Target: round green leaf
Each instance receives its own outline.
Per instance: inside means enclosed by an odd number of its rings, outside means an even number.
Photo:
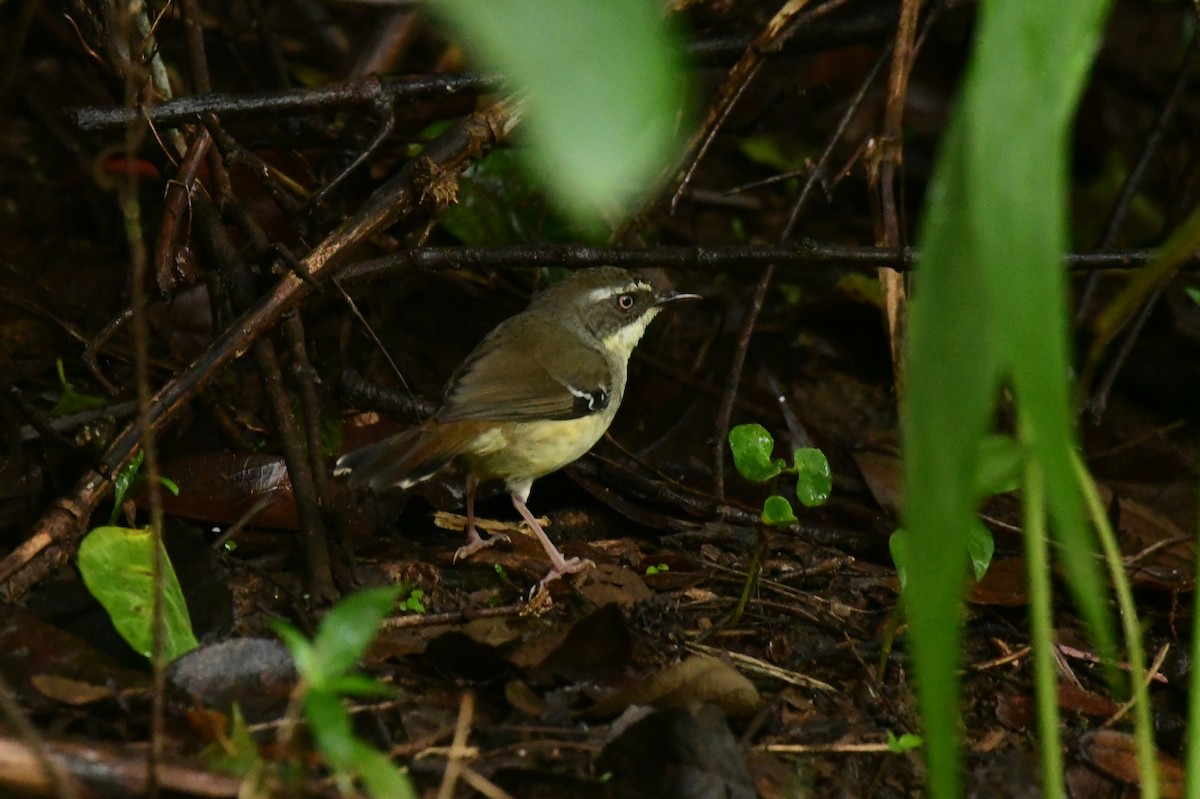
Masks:
[[[794,462],[797,475],[796,496],[805,506],[811,507],[823,504],[828,500],[832,487],[832,478],[830,466],[823,452],[815,448],[802,448],[795,451]]]
[[[765,501],[761,515],[762,521],[767,524],[779,526],[786,526],[797,521],[791,506],[785,498],[774,494]]]
[[[780,474],[787,464],[781,459],[772,460],[771,455],[774,445],[773,437],[763,426],[756,424],[737,425],[729,432],[729,441],[736,469],[743,477],[754,482],[765,482]]]

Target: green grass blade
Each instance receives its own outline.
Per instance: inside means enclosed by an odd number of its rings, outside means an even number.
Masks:
[[[1102,642],[1112,639],[1071,463],[1074,441],[1069,391],[1065,280],[1058,260],[1065,249],[1067,132],[1107,8],[1107,0],[1067,0],[1049,5],[1036,0],[985,0],[980,6],[976,44],[960,99],[947,131],[929,195],[909,328],[908,395],[904,413],[906,500],[904,519],[912,550],[906,597],[919,699],[925,724],[931,797],[960,795],[957,667],[965,548],[949,546],[974,520],[973,476],[978,473],[977,455],[1001,380],[1011,380],[1020,409],[1021,436],[1041,472],[1076,600]]]
[[[1030,626],[1033,654],[1035,698],[1038,714],[1039,747],[1041,754],[1042,780],[1042,795],[1048,799],[1063,799],[1064,770],[1057,710],[1057,664],[1054,655],[1054,646],[1051,573],[1049,559],[1045,485],[1039,464],[1031,462],[1026,465],[1023,495],[1024,543],[1028,581]]]

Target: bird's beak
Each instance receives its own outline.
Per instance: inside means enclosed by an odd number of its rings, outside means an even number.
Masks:
[[[690,293],[682,293],[666,291],[658,294],[655,303],[657,307],[674,301],[683,300],[696,300],[703,299],[701,295]]]

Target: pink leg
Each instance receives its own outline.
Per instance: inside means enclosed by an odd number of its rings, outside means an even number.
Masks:
[[[511,497],[514,506],[538,538],[551,562],[551,570],[540,580],[539,587],[568,574],[572,574],[585,571],[596,566],[591,560],[576,558],[566,559],[549,538],[519,495],[514,493]]]
[[[474,504],[474,498],[478,483],[473,477],[468,476],[466,481],[467,543],[455,551],[454,563],[461,558],[465,558],[500,541],[509,541],[508,537],[502,534],[493,536],[487,539],[482,538],[475,527]]]

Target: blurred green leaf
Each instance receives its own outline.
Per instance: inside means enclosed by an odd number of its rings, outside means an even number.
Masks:
[[[918,697],[924,725],[930,796],[941,799],[960,796],[960,695],[956,672],[960,661],[962,572],[970,555],[966,546],[948,546],[976,523],[980,444],[990,428],[1000,385],[1011,385],[1017,404],[1019,435],[1043,469],[1062,556],[1079,605],[1106,654],[1113,638],[1070,461],[1074,446],[1066,307],[1066,275],[1060,262],[1067,245],[1065,230],[1069,126],[1102,30],[1107,0],[1068,0],[1050,5],[1039,0],[985,0],[979,7],[974,47],[961,93],[945,135],[928,195],[909,315],[906,398],[903,418],[907,587],[904,593]],[[1061,785],[1060,762],[1043,761],[1047,784]],[[1057,758],[1056,741],[1042,751]]]
[[[787,526],[797,521],[790,503],[783,496],[771,495],[764,503],[760,519],[766,524],[779,526]]]
[[[982,580],[989,566],[994,554],[994,539],[990,530],[980,521],[976,519],[975,523],[968,528],[967,548],[975,580]]]
[[[150,531],[109,526],[92,529],[80,543],[77,561],[83,580],[89,591],[104,607],[117,631],[133,649],[148,659],[153,655],[153,541]],[[170,661],[198,647],[180,585],[169,559],[163,549],[164,656]]]
[[[657,4],[643,0],[559,0],[550,4],[540,0],[437,0],[429,7],[446,18],[481,65],[501,71],[527,100],[529,111],[523,126],[531,145],[527,152],[533,170],[574,219],[585,222],[623,216],[673,158],[686,91],[681,53],[669,32]]]
[[[832,474],[827,458],[821,450],[814,448],[801,448],[795,450],[793,463],[797,473],[796,495],[799,500],[807,507],[819,506],[827,501],[832,489]]]
[[[1004,435],[988,435],[980,442],[977,465],[976,492],[979,498],[1015,491],[1020,485],[1026,454],[1024,447],[1013,437]]]
[[[357,665],[376,634],[383,620],[391,611],[401,590],[401,586],[386,586],[363,589],[343,599],[332,607],[320,624],[313,639],[314,660],[310,672],[301,674],[314,686],[322,686],[328,681],[341,676]]]
[[[309,686],[304,699],[305,714],[308,719],[315,740],[331,769],[344,775],[347,779],[352,777],[355,763],[355,752],[357,741],[353,733],[351,720],[337,695],[322,688]]]
[[[773,436],[759,424],[743,424],[730,429],[729,442],[736,469],[743,477],[754,482],[765,482],[780,474],[787,465],[783,459],[771,459],[774,446]]]
[[[357,770],[372,799],[418,799],[418,795],[406,771],[396,765],[382,753],[368,746],[359,744],[355,757]]]
[[[272,631],[280,638],[291,653],[298,674],[304,677],[314,672],[316,668],[316,653],[312,645],[302,632],[290,624],[280,619],[272,619],[268,623]]]

